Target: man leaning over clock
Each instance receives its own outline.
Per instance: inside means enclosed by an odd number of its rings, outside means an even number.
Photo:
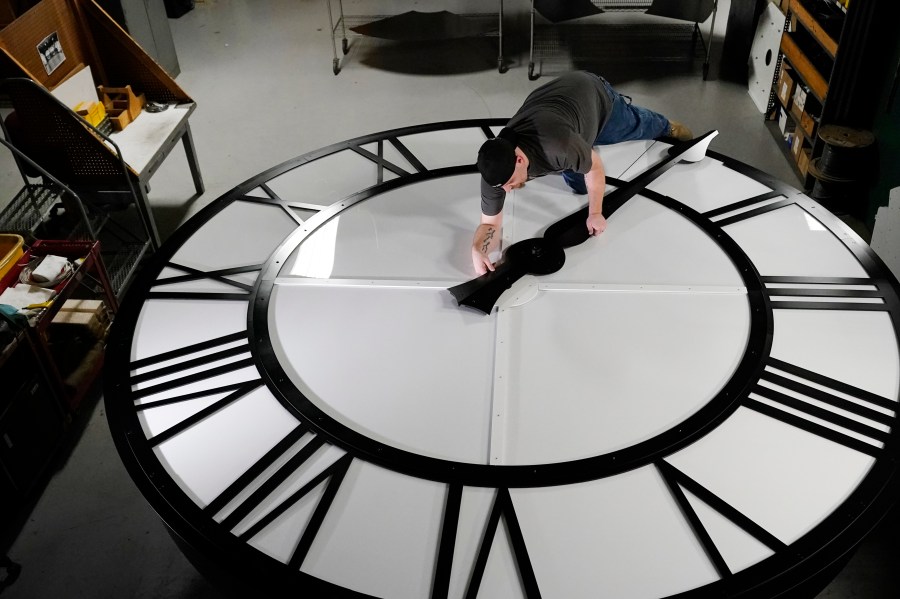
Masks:
[[[478,275],[495,270],[489,256],[499,245],[503,203],[507,192],[522,187],[527,180],[551,173],[561,173],[566,183],[577,194],[588,194],[589,214],[586,225],[591,236],[601,234],[607,226],[601,211],[605,185],[605,171],[600,157],[592,146],[668,136],[681,140],[692,139],[692,133],[683,125],[651,110],[633,105],[630,98],[615,91],[605,79],[588,72],[578,71],[565,74],[541,86],[528,95],[521,107],[496,137],[485,142],[478,152],[477,166],[481,176],[481,222],[475,233],[472,249],[473,264]]]

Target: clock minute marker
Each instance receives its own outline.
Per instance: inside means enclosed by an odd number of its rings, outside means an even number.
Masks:
[[[465,305],[489,314],[502,293],[525,274],[539,275],[550,274],[561,269],[565,261],[564,249],[585,242],[590,236],[584,223],[588,214],[588,205],[580,209],[549,226],[542,238],[532,238],[515,243],[506,250],[503,261],[492,271],[449,289],[459,305]],[[666,158],[651,167],[629,182],[606,195],[603,204],[603,215],[608,218],[627,201],[639,193],[653,181],[680,161],[696,162],[704,158],[709,142],[719,133],[714,130],[692,140],[671,147]]]
[[[704,217],[711,219],[717,226],[722,227],[752,218],[796,203],[794,197],[786,197],[782,191],[773,191],[702,213]],[[747,210],[734,214],[730,214],[743,209]]]

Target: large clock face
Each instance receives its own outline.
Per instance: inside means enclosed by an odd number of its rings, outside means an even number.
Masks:
[[[303,596],[448,597],[772,597],[816,580],[861,539],[895,498],[898,392],[900,388],[897,283],[870,250],[827,211],[797,191],[718,154],[673,167],[615,213],[605,234],[566,251],[566,265],[554,274],[517,280],[488,315],[458,305],[447,289],[473,277],[468,246],[479,214],[478,177],[472,162],[480,144],[504,125],[500,120],[445,123],[387,132],[344,142],[278,166],[234,189],[180,228],[134,285],[117,317],[105,374],[107,410],[120,453],[138,485],[190,556],[229,582]],[[502,244],[534,237],[585,201],[549,175],[507,196]],[[601,148],[611,190],[664,159],[669,146],[661,142],[633,142]]]

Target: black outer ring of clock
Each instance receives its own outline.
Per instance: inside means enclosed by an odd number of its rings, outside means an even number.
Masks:
[[[295,596],[299,589],[310,595],[357,599],[369,596],[292,569],[254,549],[217,525],[172,481],[147,442],[133,405],[130,381],[130,355],[135,327],[147,294],[167,261],[201,226],[234,201],[269,180],[306,163],[348,148],[389,138],[445,129],[480,127],[490,136],[490,127],[503,126],[508,119],[483,119],[437,123],[398,129],[365,136],[332,145],[285,162],[254,177],[221,196],[180,227],[142,269],[121,305],[108,339],[103,388],[107,418],[118,453],[136,485],[161,518],[178,545],[199,570],[231,592],[265,592],[271,597]],[[791,598],[815,594],[835,574],[834,566],[843,564],[857,544],[882,519],[900,495],[900,483],[897,476],[900,428],[894,426],[883,455],[849,497],[817,526],[784,550],[746,569],[709,584],[672,596],[668,599],[700,599],[781,597]],[[836,217],[820,209],[815,217],[842,240],[884,295],[896,337],[900,340],[900,301],[897,294],[900,285],[881,259]],[[728,167],[781,193],[809,212],[819,207],[795,189],[761,171],[713,151],[706,153]],[[763,355],[759,356],[755,373],[763,369]],[[770,344],[772,331],[769,317],[766,334]],[[768,313],[772,308],[763,296]]]

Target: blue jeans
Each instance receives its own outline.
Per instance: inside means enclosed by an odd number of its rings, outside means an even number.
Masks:
[[[618,93],[604,80],[607,89],[613,99],[611,114],[608,121],[598,134],[593,145],[608,145],[626,141],[655,139],[668,134],[670,126],[669,120],[665,116],[645,108],[632,105],[630,97]],[[583,174],[569,170],[565,170],[562,175],[566,183],[577,194],[586,194],[587,192]]]

